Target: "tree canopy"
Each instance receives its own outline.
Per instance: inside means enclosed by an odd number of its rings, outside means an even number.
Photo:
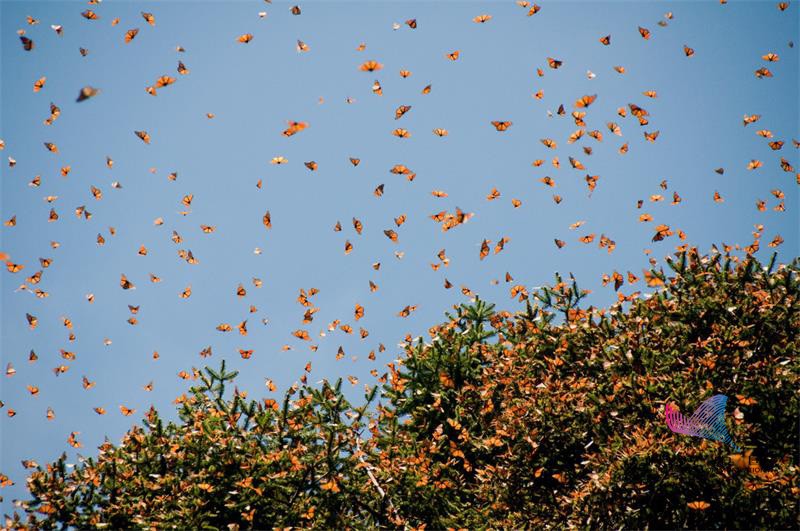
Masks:
[[[631,528],[798,528],[797,440],[800,309],[798,263],[761,265],[756,259],[717,252],[702,256],[693,248],[667,260],[667,269],[652,270],[646,279],[655,293],[622,295],[610,308],[583,307],[585,294],[573,279],[557,276],[554,284],[531,293],[517,292],[527,309],[513,315],[481,300],[455,308],[444,323],[431,327],[428,340],[407,338],[405,352],[356,406],[344,398],[339,380],[318,385],[296,384],[281,402],[250,399],[232,387],[237,373],[206,367],[179,408],[179,422],[165,422],[154,408],[115,445],[108,442],[70,469],[65,456],[32,472],[27,483],[32,497],[4,521],[7,528],[104,528],[169,527],[215,529],[298,527],[526,528],[530,527]],[[719,443],[672,433],[664,422],[665,403],[675,403],[686,415],[714,393],[728,395],[727,428],[745,456]]]

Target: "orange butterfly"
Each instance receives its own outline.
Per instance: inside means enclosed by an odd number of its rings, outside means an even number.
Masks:
[[[512,121],[492,121],[491,124],[495,127],[497,131],[505,131],[512,125]]]
[[[575,101],[575,107],[582,108],[589,107],[597,98],[597,94],[593,95],[586,95]]]
[[[708,509],[711,505],[710,503],[703,501],[695,501],[687,503],[687,507],[693,510],[704,510]]]
[[[360,65],[359,70],[364,71],[371,72],[379,70],[383,68],[383,65],[375,61],[367,61]]]

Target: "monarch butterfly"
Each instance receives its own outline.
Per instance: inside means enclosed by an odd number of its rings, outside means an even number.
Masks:
[[[491,17],[493,16],[484,14],[485,15],[480,15],[473,18],[473,22],[478,23],[483,23],[487,22],[493,18]]]
[[[318,164],[314,161],[310,161],[308,162],[304,162],[304,165],[311,171],[316,171],[318,167]]]
[[[56,145],[52,143],[46,142],[43,143],[47,150],[54,153],[58,153],[58,149]]]
[[[599,40],[602,44],[606,46],[610,45],[611,41],[611,35],[606,35],[608,36],[601,37]]]
[[[567,142],[568,144],[572,144],[578,140],[582,137],[584,133],[584,129],[578,129],[569,136]]]
[[[437,128],[433,130],[433,134],[434,134],[440,137],[448,136],[449,132],[445,129]]]
[[[625,74],[626,70],[624,66],[614,66],[613,68],[617,73],[621,74]]]
[[[149,144],[150,144],[150,135],[145,131],[134,131],[135,135],[141,139],[144,143]]]
[[[356,158],[354,158],[350,157],[349,159],[351,163],[353,166],[357,166],[360,164],[361,160],[362,159]]]
[[[401,215],[393,219],[395,223],[398,227],[405,223],[406,219],[407,219],[405,214],[401,214]]]
[[[280,165],[288,162],[288,160],[281,156],[276,156],[278,157],[273,157],[270,162],[272,164]]]
[[[355,305],[354,313],[354,317],[357,321],[364,317],[365,313],[364,307],[358,304]]]
[[[435,190],[431,192],[435,197],[440,198],[448,197],[448,195],[446,192],[439,190]]]
[[[583,170],[585,167],[581,162],[576,159],[572,158],[574,157],[569,157],[569,159],[571,166],[575,169]]]
[[[773,142],[769,142],[768,144],[772,150],[780,150],[784,144],[784,142],[782,141],[777,141]]]
[[[519,208],[522,204],[521,200],[514,198],[512,198],[511,203],[512,201],[512,206],[515,208]]]
[[[155,18],[152,13],[142,12],[141,13],[141,14],[144,19],[149,25],[154,26],[155,24]]]
[[[253,35],[248,33],[247,34],[243,34],[238,37],[237,40],[240,43],[248,43],[253,39]]]
[[[371,60],[365,62],[360,65],[359,69],[362,71],[371,72],[383,69],[383,65],[375,61]]]
[[[83,12],[82,11],[81,15],[88,20],[95,20],[99,19],[99,17],[96,13],[91,10],[87,10]]]
[[[399,317],[407,318],[412,312],[416,311],[417,307],[416,305],[411,305],[403,308],[398,314]]]
[[[177,80],[171,76],[165,75],[158,78],[155,84],[156,88],[160,88],[168,86],[172,84]]]
[[[182,61],[179,61],[178,64],[177,68],[177,72],[182,75],[186,75],[190,73],[190,70],[186,68],[186,67]]]
[[[772,53],[768,53],[768,54],[762,56],[762,59],[769,62],[775,62],[779,60],[779,56],[776,54]]]
[[[35,82],[33,86],[33,92],[38,92],[45,86],[46,78],[47,77],[42,77],[36,81]]]
[[[131,416],[137,410],[133,409],[130,409],[122,405],[119,406],[121,413],[125,416]]]
[[[553,58],[549,57],[547,57],[547,61],[550,68],[554,69],[558,69],[559,68],[563,65],[563,61],[557,60]]]
[[[657,96],[657,92],[653,90],[651,90],[643,92],[643,96],[644,95],[651,98],[656,98]]]
[[[301,14],[301,10],[299,6],[296,5],[292,7],[290,11],[292,14],[293,15],[297,16]]]
[[[405,21],[405,23],[408,27],[412,29],[416,29],[417,27],[417,20],[415,19],[409,19]]]
[[[303,130],[308,127],[308,122],[303,122],[289,121],[287,122],[288,126],[287,129],[284,130],[282,134],[287,137],[293,136],[295,134]]]
[[[411,71],[407,70],[400,70],[400,72],[399,73],[402,78],[407,78],[411,76],[412,75]]]
[[[349,254],[353,249],[353,245],[348,241],[350,240],[346,240],[345,245],[345,255]]]
[[[644,136],[646,140],[652,143],[654,143],[659,134],[658,130],[651,133],[645,132],[644,131]]]
[[[398,241],[398,236],[396,232],[393,230],[389,229],[383,231],[387,238],[389,238],[393,243],[397,243]]]
[[[407,138],[411,136],[410,132],[405,129],[404,129],[399,128],[392,131],[393,135],[399,138]]]
[[[563,248],[566,244],[567,243],[563,241],[558,239],[554,239],[555,244],[559,249]]]
[[[310,47],[305,43],[301,40],[298,39],[297,42],[296,48],[298,52],[306,52],[310,50]]]
[[[749,170],[751,170],[759,168],[763,166],[763,164],[760,160],[753,159],[748,163],[747,168]]]
[[[428,94],[431,92],[432,86],[430,84],[423,88],[422,93],[423,95]]]
[[[645,28],[640,26],[639,25],[638,30],[641,36],[646,40],[650,39],[651,33],[649,29]]]
[[[499,132],[505,131],[512,125],[512,121],[492,121],[491,124],[495,127],[497,131],[501,131]]]
[[[780,11],[784,11],[788,8],[789,4],[789,2],[779,2],[777,5],[777,6]]]
[[[493,187],[491,191],[487,196],[487,200],[491,201],[499,197],[500,197],[501,193],[495,188]]]
[[[537,4],[533,4],[533,5],[530,9],[527,14],[529,17],[534,15],[540,11],[541,7]]]
[[[127,31],[124,38],[125,43],[130,43],[137,35],[139,31],[138,27]]]
[[[401,105],[396,109],[395,114],[395,118],[396,120],[400,118],[405,114],[411,109],[411,106],[403,105]]]
[[[575,107],[584,108],[589,107],[597,98],[597,94],[593,95],[585,95],[579,99],[575,103]]]
[[[585,244],[590,243],[595,240],[595,234],[593,233],[587,235],[580,238],[580,241]]]
[[[454,61],[458,60],[458,59],[460,55],[460,50],[456,50],[452,52],[445,55],[449,60]]]
[[[629,150],[628,143],[626,142],[618,149],[618,153],[622,155],[622,154],[626,154]]]
[[[85,57],[88,55],[89,51],[90,50],[80,47],[79,50],[79,54],[80,52],[81,56]]]
[[[773,77],[773,75],[770,70],[764,67],[761,68],[755,71],[755,76],[760,79],[766,77]]]
[[[120,285],[122,289],[127,290],[131,289],[135,289],[135,287],[133,283],[128,280],[126,276],[122,273],[120,280]]]
[[[62,25],[51,25],[51,29],[53,29],[59,37],[60,36],[63,34],[63,29]]]
[[[693,510],[704,510],[708,509],[711,505],[707,502],[703,501],[695,501],[687,503],[687,507]]]
[[[695,54],[695,50],[694,49],[689,47],[686,45],[684,45],[683,48],[684,52],[686,57],[690,57],[694,55]]]

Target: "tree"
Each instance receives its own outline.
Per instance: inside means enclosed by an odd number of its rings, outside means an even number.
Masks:
[[[532,293],[513,292],[526,300],[526,310],[514,316],[480,300],[458,307],[445,323],[430,328],[430,341],[409,342],[403,360],[390,364],[378,405],[377,387],[372,388],[359,408],[348,404],[340,390],[341,381],[314,389],[306,385],[290,388],[281,407],[273,401],[256,402],[235,391],[228,399],[224,389],[236,374],[207,369],[180,410],[181,424],[164,424],[154,410],[116,446],[106,442],[97,454],[67,473],[64,458],[35,471],[28,480],[32,499],[25,503],[25,514],[8,517],[6,527],[195,527],[199,528],[346,527],[600,527],[797,528],[798,357],[800,318],[798,263],[763,266],[750,255],[742,259],[716,252],[702,257],[692,248],[667,261],[668,270],[649,271],[646,281],[657,289],[651,296],[622,295],[609,309],[581,308],[586,292],[557,275],[555,284]],[[676,402],[684,413],[715,393],[729,396],[729,431],[738,445],[751,448],[753,458],[746,463],[722,444],[671,433],[664,423],[664,403]]]

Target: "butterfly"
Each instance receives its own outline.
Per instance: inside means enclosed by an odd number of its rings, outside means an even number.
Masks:
[[[724,418],[727,395],[714,395],[702,403],[690,418],[686,418],[681,415],[676,406],[668,403],[665,406],[665,412],[667,425],[672,432],[701,437],[706,439],[720,441],[731,446],[736,450],[740,451],[739,447],[735,445],[727,431]]]
[[[607,46],[611,44],[611,35],[607,35],[605,36],[600,38],[599,41],[600,42],[604,45]]]
[[[32,51],[34,47],[34,41],[27,37],[23,35],[20,35],[20,39],[24,50],[28,51]]]
[[[508,121],[492,121],[491,123],[495,128],[498,131],[503,132],[501,131],[506,131],[512,124],[512,122]]]
[[[549,67],[553,69],[557,69],[559,68],[563,65],[563,61],[559,60],[549,57],[546,58]]]
[[[589,107],[597,98],[597,94],[593,95],[586,95],[578,99],[575,103],[575,107],[584,108]]]
[[[703,501],[695,501],[687,503],[688,508],[692,509],[693,510],[704,510],[708,509],[711,505],[707,502]]]
[[[360,65],[359,69],[362,71],[371,72],[383,69],[383,64],[371,60],[365,62]]]

